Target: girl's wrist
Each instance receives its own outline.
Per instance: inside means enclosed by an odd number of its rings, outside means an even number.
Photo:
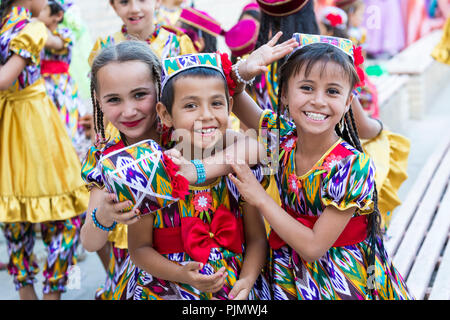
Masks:
[[[99,208],[95,208],[91,213],[95,226],[98,227],[98,224],[106,228],[110,228],[114,226],[116,222],[108,217],[109,216],[104,215],[103,210],[99,210]],[[96,221],[94,221],[95,218]],[[97,222],[97,224],[96,224],[95,222]]]

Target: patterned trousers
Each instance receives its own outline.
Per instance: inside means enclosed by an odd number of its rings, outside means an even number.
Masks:
[[[59,291],[65,293],[70,267],[75,265],[77,260],[76,253],[76,249],[79,243],[81,224],[81,218],[78,216],[73,218],[61,221],[51,221],[40,223],[42,237],[47,253],[47,257],[43,271],[44,281],[43,294]],[[16,289],[17,290],[27,285],[32,285],[35,280],[35,275],[40,271],[33,251],[35,240],[34,224],[26,222],[17,222],[15,223],[5,223],[3,229],[7,243],[7,247],[9,256],[8,269],[9,274],[13,276]]]

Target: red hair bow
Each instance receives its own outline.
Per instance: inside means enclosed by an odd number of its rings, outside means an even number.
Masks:
[[[225,206],[221,205],[215,212],[210,225],[206,223],[197,217],[185,217],[181,219],[181,235],[185,252],[193,259],[203,263],[207,262],[212,248],[222,247],[236,253],[242,253],[242,224]]]
[[[332,27],[335,27],[343,23],[343,20],[341,16],[337,14],[331,13],[329,13],[325,18],[327,19]]]
[[[362,54],[362,49],[359,45],[358,47],[353,46],[353,50],[354,64],[360,81],[356,84],[355,88],[362,87],[365,85],[365,74],[364,70],[360,67],[364,62],[364,58]]]
[[[216,52],[220,55],[222,67],[224,74],[225,75],[230,96],[233,96],[235,91],[236,85],[235,81],[233,80],[231,76],[232,70],[232,64],[228,57],[228,53],[221,53],[218,51]]]

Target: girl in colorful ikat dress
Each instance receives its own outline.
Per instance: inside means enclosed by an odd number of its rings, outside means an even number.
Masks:
[[[79,176],[80,164],[57,110],[46,93],[44,82],[40,74],[40,54],[46,44],[52,40],[47,29],[43,23],[32,18],[38,16],[46,4],[45,0],[2,1],[0,9],[1,24],[0,29],[0,138],[0,222],[5,223],[3,228],[9,253],[8,273],[13,276],[15,285],[21,299],[37,299],[33,284],[38,270],[37,260],[33,253],[34,241],[34,224],[40,223],[42,238],[48,253],[43,273],[44,277],[43,295],[44,299],[59,299],[61,294],[65,291],[68,278],[68,269],[76,263],[76,248],[79,238],[80,216],[87,208],[88,194]]]
[[[234,185],[225,176],[220,178],[197,181],[200,186],[191,187],[187,197],[166,208],[144,217],[129,227],[128,239],[131,259],[140,270],[134,292],[134,299],[180,299],[193,300],[216,299],[270,299],[269,287],[260,274],[266,258],[267,243],[263,220],[256,210],[242,201]],[[227,70],[227,64],[222,63],[220,53],[208,54],[187,55],[163,60],[162,100],[157,105],[158,114],[165,125],[179,131],[184,132],[183,141],[180,145],[183,157],[195,162],[194,155],[216,148],[222,149],[223,137],[227,130],[228,120],[233,104],[227,83],[231,70]],[[259,179],[263,177],[259,167],[254,170]]]
[[[60,113],[61,117],[65,124],[70,137],[81,162],[91,144],[79,122],[81,116],[80,113],[84,108],[78,93],[78,88],[74,80],[69,73],[69,69],[72,56],[72,49],[74,44],[72,32],[61,24],[64,19],[64,13],[73,3],[72,1],[62,0],[50,0],[39,16],[40,20],[45,23],[47,27],[57,39],[59,43],[56,47],[46,47],[42,56],[41,67],[41,73],[44,78],[48,95],[49,95]]]
[[[98,140],[95,146],[89,149],[82,167],[82,176],[90,189],[90,198],[86,220],[81,230],[81,239],[84,247],[89,251],[97,251],[110,241],[112,242],[112,250],[105,285],[96,292],[96,299],[111,299],[121,274],[122,264],[128,254],[125,227],[137,220],[139,211],[122,212],[130,205],[127,201],[118,202],[117,196],[104,190],[104,182],[98,162],[101,157],[113,151],[146,139],[151,139],[156,142],[160,142],[160,134],[157,129],[157,124],[155,106],[159,92],[160,74],[160,64],[157,57],[144,42],[130,41],[124,41],[117,45],[112,45],[106,48],[94,59],[91,74],[91,92],[96,121],[94,127]],[[103,115],[121,132],[108,142],[106,139],[103,119]],[[98,225],[110,227],[117,224],[118,227],[101,229]],[[98,224],[92,223],[95,216]],[[123,76],[115,77],[119,72]]]
[[[382,218],[381,223],[381,229],[384,234],[389,227],[393,211],[401,202],[398,196],[398,190],[407,177],[407,167],[410,148],[410,143],[408,139],[398,134],[383,128],[383,124],[379,118],[378,95],[377,89],[363,69],[363,66],[359,69],[363,72],[364,82],[354,92],[358,99],[354,99],[352,103],[352,109],[360,137],[366,137],[366,139],[361,139],[363,150],[369,155],[377,169],[375,176],[376,185],[379,191],[378,204],[379,210]],[[322,34],[329,36],[349,38],[347,30],[347,14],[342,9],[335,7],[326,7],[321,11],[319,20],[322,27]]]
[[[167,57],[177,56],[182,54],[195,53],[196,51],[190,39],[187,35],[174,33],[171,29],[166,26],[163,27],[155,24],[154,15],[160,4],[160,0],[109,0],[111,6],[123,22],[122,30],[103,38],[98,38],[94,45],[89,58],[89,64],[91,65],[94,58],[105,47],[131,39],[146,41],[160,59]],[[114,256],[109,244],[97,251],[104,266],[109,269],[115,265],[116,263],[120,265],[122,261],[119,256]],[[110,234],[110,241],[114,243],[117,248],[127,248],[126,241],[126,226],[121,224]],[[107,136],[115,137],[118,133],[117,129],[109,123],[106,128]],[[114,262],[111,259],[119,259]]]
[[[278,169],[275,174],[282,201],[281,207],[265,194],[263,187],[253,176],[246,165],[233,165],[237,177],[230,176],[244,198],[258,209],[271,226],[269,242],[271,248],[270,271],[274,299],[412,299],[402,278],[390,261],[384,248],[379,228],[380,218],[377,206],[377,193],[374,181],[374,167],[368,156],[363,153],[355,127],[352,110],[352,90],[359,80],[354,63],[353,49],[351,40],[312,35],[294,34],[300,46],[286,61],[280,69],[279,98],[281,102],[278,114],[268,110],[264,112],[259,108],[235,111],[241,120],[251,128],[259,128],[261,135],[270,137],[275,129],[280,130],[279,136],[267,140],[267,150],[272,157],[278,154],[278,137],[281,149]],[[288,122],[279,114],[286,109],[295,123]],[[245,79],[251,78],[252,74],[245,75],[245,67],[240,74]]]

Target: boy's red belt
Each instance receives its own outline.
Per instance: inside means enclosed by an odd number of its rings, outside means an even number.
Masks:
[[[356,244],[363,241],[367,238],[367,215],[352,217],[332,247],[339,247]],[[319,216],[315,216],[299,215],[292,210],[293,209],[282,207],[287,212],[298,221],[307,227],[312,229],[317,220],[318,220]],[[279,249],[286,244],[278,235],[272,228],[269,237],[269,244],[272,249]]]
[[[187,217],[181,218],[181,227],[157,228],[153,229],[153,248],[161,254],[165,254],[185,252],[196,261],[207,263],[211,248],[222,247],[236,253],[242,253],[243,233],[242,222],[240,218],[236,218],[225,206],[221,205],[215,212],[212,219],[211,224],[204,223],[200,218],[194,217]]]
[[[69,69],[69,64],[65,62],[61,61],[51,60],[42,60],[41,63],[41,73],[42,75],[49,74],[55,74],[68,73]]]

